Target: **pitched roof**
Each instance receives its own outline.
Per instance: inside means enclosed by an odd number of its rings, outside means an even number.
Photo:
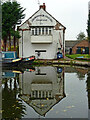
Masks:
[[[64,26],[57,20],[50,14],[45,10],[44,11],[48,14],[57,22],[63,27],[64,27],[65,30],[67,28]],[[43,8],[41,8],[37,11],[30,17],[23,23],[18,27],[20,27],[25,23],[31,18],[41,9]]]
[[[66,27],[64,26],[57,20],[50,14],[46,11],[47,15],[48,14],[56,21],[63,27],[66,29]]]
[[[73,47],[74,46],[82,40],[66,40],[65,43],[65,47]]]

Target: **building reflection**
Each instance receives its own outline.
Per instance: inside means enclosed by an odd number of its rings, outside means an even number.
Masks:
[[[65,67],[65,72],[68,73],[77,73],[77,78],[78,76],[79,80],[85,80],[85,76],[88,72],[88,68],[78,67],[73,68],[75,67]]]
[[[48,67],[35,67],[35,71],[30,73],[30,72],[25,71],[24,73],[19,75],[20,85],[21,91],[20,98],[24,100],[27,104],[33,108],[39,115],[44,116],[45,116],[46,113],[56,104],[65,97],[64,88],[64,69],[60,68],[47,66]]]
[[[87,72],[87,79],[86,84],[87,82],[88,101],[89,111],[90,109],[90,71],[87,71],[87,69],[82,69],[78,68],[74,69],[69,67],[68,68],[64,68],[47,66],[43,67],[27,68],[24,69],[24,67],[21,71],[11,70],[3,70],[2,73],[2,80],[0,80],[0,93],[2,97],[2,105],[0,103],[0,105],[3,108],[1,109],[0,110],[0,118],[5,119],[16,119],[16,118],[20,119],[25,116],[26,109],[26,105],[22,102],[24,101],[25,102],[35,110],[36,112],[37,113],[42,116],[45,116],[48,111],[52,110],[51,108],[57,104],[59,102],[65,97],[64,88],[65,83],[64,82],[64,70],[66,74],[67,73],[74,73],[80,72],[84,74],[85,76]],[[19,93],[19,98],[18,96]]]

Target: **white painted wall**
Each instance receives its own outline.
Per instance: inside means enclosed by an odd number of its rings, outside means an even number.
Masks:
[[[21,30],[20,32],[21,38],[20,37],[19,44],[19,57],[28,57],[32,55],[34,55],[37,59],[37,52],[36,54],[35,50],[46,50],[46,52],[41,52],[40,55],[39,59],[53,59],[57,58],[57,56],[58,46],[59,48],[61,47],[59,41],[60,38],[59,33],[60,31],[61,36],[61,40],[63,44],[63,31],[61,30],[55,30],[54,26],[57,24],[57,21],[45,11],[42,9],[41,9],[23,24],[21,25],[20,29],[29,29],[29,25],[30,27],[34,26],[38,26],[36,27],[43,26],[53,26],[52,33],[52,35],[42,35],[37,36],[31,35],[31,30],[28,30],[24,31],[23,30],[23,35]],[[61,25],[60,28],[62,28]],[[40,20],[42,21],[39,21]]]

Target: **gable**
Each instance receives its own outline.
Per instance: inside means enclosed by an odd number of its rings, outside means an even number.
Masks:
[[[66,28],[53,17],[47,12],[41,8],[42,9],[40,9],[27,20],[18,28],[25,29],[29,29],[29,27],[36,26],[53,26],[57,25],[58,22],[60,28]]]
[[[31,26],[54,26],[56,22],[50,15],[46,13],[47,12],[42,9],[41,9],[29,20],[31,24]]]

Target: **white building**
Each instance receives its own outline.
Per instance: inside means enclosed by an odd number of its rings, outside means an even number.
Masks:
[[[46,7],[44,2],[42,6],[41,4],[40,7],[38,11],[36,12],[27,20],[20,26],[19,25],[19,29],[21,37],[19,41],[19,57],[28,57],[32,55],[33,55],[37,58],[44,59],[53,59],[57,58],[57,52],[59,51],[63,53],[63,57],[65,53],[65,30],[66,28],[52,16],[46,11]]]

